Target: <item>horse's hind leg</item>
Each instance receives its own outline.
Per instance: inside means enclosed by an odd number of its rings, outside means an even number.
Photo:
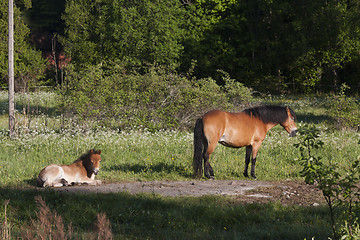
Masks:
[[[249,177],[248,172],[248,167],[249,165],[252,152],[252,146],[246,146],[246,151],[245,162],[245,166],[244,170],[243,175],[248,178]]]
[[[206,148],[208,149],[204,148],[204,171],[205,177],[207,177],[209,179],[214,179],[214,173],[213,168],[212,168],[210,163],[209,160],[211,154],[214,150],[216,145],[213,144],[209,146]]]
[[[209,178],[210,179],[214,179],[214,173],[213,169],[210,164],[209,160],[210,156],[206,153],[204,157],[204,171],[205,177]]]

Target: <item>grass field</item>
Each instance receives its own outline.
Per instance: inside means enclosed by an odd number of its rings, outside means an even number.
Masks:
[[[188,197],[176,198],[168,198],[155,195],[104,194],[84,195],[69,195],[56,193],[52,191],[39,191],[33,188],[36,176],[42,168],[51,163],[68,164],[90,148],[102,149],[102,163],[98,178],[106,182],[124,181],[171,180],[190,180],[192,173],[192,133],[184,131],[162,131],[151,133],[145,130],[134,130],[122,131],[100,128],[85,130],[71,126],[71,120],[67,120],[67,127],[60,130],[62,120],[57,111],[57,96],[53,93],[39,93],[23,98],[23,103],[18,104],[17,119],[20,127],[26,127],[16,139],[9,139],[7,135],[7,93],[0,92],[0,197],[0,223],[4,217],[4,201],[10,199],[8,219],[12,224],[12,232],[15,239],[22,225],[31,224],[31,219],[36,218],[35,196],[40,195],[44,197],[50,209],[62,214],[65,224],[72,222],[76,239],[87,239],[99,212],[105,212],[110,221],[115,239],[227,239],[310,239],[314,236],[318,239],[326,239],[331,233],[326,207],[310,207],[282,206],[276,203],[264,205],[250,204],[245,205],[237,203],[232,198],[209,196],[197,198]],[[286,104],[294,109],[298,118],[298,128],[307,123],[314,123],[321,131],[321,139],[326,145],[317,153],[329,161],[335,162],[346,171],[352,161],[360,157],[359,133],[347,131],[339,131],[328,127],[329,118],[322,106],[322,98],[298,98],[272,97],[262,102],[276,104]],[[289,138],[285,130],[278,126],[269,132],[259,151],[256,172],[260,180],[300,179],[299,172],[301,168],[295,160],[300,154],[293,145],[298,138]],[[216,179],[244,179],[243,174],[245,150],[226,148],[219,145],[211,157]],[[37,112],[37,116],[24,116],[21,106],[25,104],[30,104]]]

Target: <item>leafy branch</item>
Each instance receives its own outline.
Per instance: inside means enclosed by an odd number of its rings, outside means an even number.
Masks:
[[[300,138],[298,143],[294,144],[300,151],[300,158],[297,160],[303,168],[300,175],[305,178],[305,182],[309,184],[316,184],[319,189],[321,190],[329,208],[334,239],[353,239],[360,236],[359,227],[356,216],[356,210],[359,206],[359,201],[360,193],[358,185],[360,178],[360,164],[359,160],[354,161],[345,176],[341,176],[337,163],[324,163],[322,157],[316,155],[313,151],[324,147],[324,142],[319,139],[320,135],[319,129],[312,125],[306,125],[299,130]],[[344,223],[342,229],[342,237],[340,238],[336,226],[337,224],[336,219],[343,219]],[[341,210],[338,212],[335,210]]]

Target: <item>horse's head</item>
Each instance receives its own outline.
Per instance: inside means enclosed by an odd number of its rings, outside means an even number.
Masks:
[[[297,129],[295,121],[296,121],[296,117],[294,112],[293,111],[293,110],[288,107],[286,107],[287,119],[280,125],[284,127],[284,128],[289,134],[290,137],[292,137],[296,136]]]
[[[90,158],[91,168],[92,174],[93,172],[96,176],[99,172],[100,165],[101,159],[101,155],[100,157],[101,151],[102,150],[95,151],[97,150],[90,150]]]

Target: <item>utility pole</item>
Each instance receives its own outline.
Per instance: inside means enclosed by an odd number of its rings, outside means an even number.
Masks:
[[[14,33],[13,12],[13,0],[9,0],[8,3],[8,89],[9,111],[9,131],[10,137],[13,137],[15,132],[15,114],[14,107],[15,103],[14,84]]]

